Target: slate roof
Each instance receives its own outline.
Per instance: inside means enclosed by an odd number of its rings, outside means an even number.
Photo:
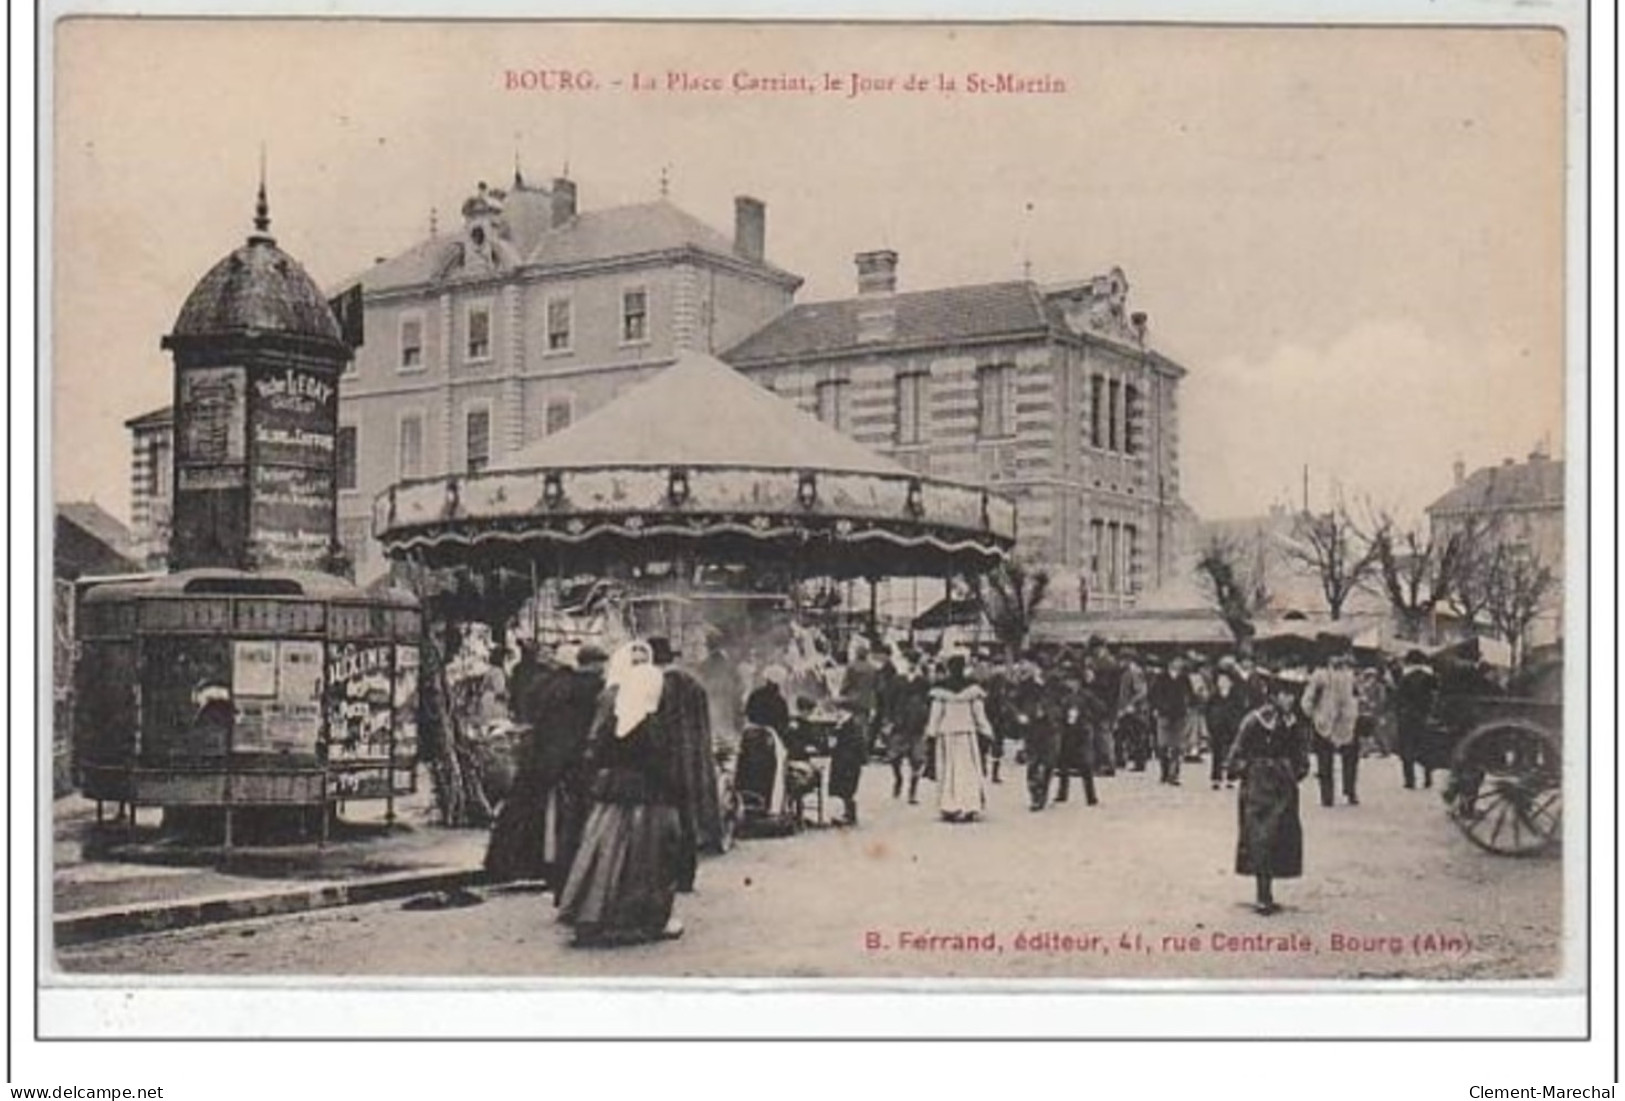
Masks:
[[[57,504],[54,531],[54,576],[64,579],[74,579],[90,574],[118,574],[135,572],[138,566],[129,555],[130,534],[124,525],[94,502],[67,502]]]
[[[168,426],[173,424],[173,407],[169,404],[124,421],[124,426],[129,429],[150,428]]]
[[[858,313],[873,303],[861,297],[798,305],[722,354],[724,359],[740,365],[835,354],[888,345],[947,344],[972,339],[1047,333],[1052,323],[1038,288],[1031,282],[1015,281],[894,294],[890,300],[897,312],[892,339],[880,343],[858,341]]]
[[[1546,458],[1534,458],[1529,461],[1481,468],[1428,506],[1427,512],[1452,513],[1517,508],[1562,507],[1564,499],[1564,461]]]
[[[562,431],[540,440],[496,465],[507,470],[601,465],[730,466],[776,469],[801,469],[910,476],[905,468],[812,417],[714,357],[688,351],[668,368]]]
[[[535,245],[519,262],[528,266],[568,266],[687,248],[740,262],[731,238],[664,199],[651,202],[580,212],[564,226],[535,233]],[[358,275],[344,285],[359,281],[368,293],[428,284],[440,278],[461,246],[462,234],[453,232],[430,238]],[[800,278],[769,263],[744,261],[784,281],[799,285]],[[522,236],[530,236],[533,230],[526,228]]]

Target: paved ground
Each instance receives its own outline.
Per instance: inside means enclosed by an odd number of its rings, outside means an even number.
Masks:
[[[1251,881],[1231,874],[1235,837],[1235,791],[1214,792],[1195,774],[1180,789],[1161,786],[1147,773],[1100,780],[1102,805],[1090,809],[1078,801],[1032,814],[1019,781],[997,786],[986,822],[958,826],[937,821],[926,784],[918,808],[889,799],[890,775],[874,767],[864,777],[862,828],[814,830],[795,838],[750,841],[702,866],[698,893],[678,898],[687,933],[680,941],[614,950],[573,950],[545,895],[492,889],[478,905],[440,910],[407,909],[398,901],[109,941],[61,951],[60,966],[72,972],[218,975],[609,976],[1336,978],[1506,979],[1552,975],[1560,965],[1561,860],[1497,858],[1473,848],[1446,819],[1435,792],[1401,790],[1392,762],[1369,760],[1360,807],[1313,805],[1313,782],[1305,784],[1306,877],[1277,889],[1286,911],[1267,920],[1250,912]]]

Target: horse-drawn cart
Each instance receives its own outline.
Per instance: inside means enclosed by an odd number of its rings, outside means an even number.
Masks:
[[[1443,696],[1439,701],[1428,747],[1429,765],[1451,771],[1443,794],[1451,818],[1473,844],[1497,855],[1526,856],[1543,852],[1560,843],[1562,827],[1562,704],[1525,698],[1484,696]]]

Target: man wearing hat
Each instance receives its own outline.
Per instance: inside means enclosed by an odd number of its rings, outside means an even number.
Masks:
[[[1321,805],[1327,807],[1334,805],[1334,760],[1341,760],[1343,796],[1350,805],[1359,805],[1356,788],[1359,753],[1356,732],[1359,712],[1352,655],[1345,649],[1332,653],[1325,663],[1312,674],[1303,695],[1301,705],[1303,712],[1311,721]]]
[[[1432,788],[1432,768],[1425,751],[1427,728],[1438,692],[1438,679],[1425,653],[1416,648],[1406,653],[1394,694],[1398,749],[1401,760],[1403,784],[1406,789],[1415,789],[1415,768],[1421,764],[1425,788]]]

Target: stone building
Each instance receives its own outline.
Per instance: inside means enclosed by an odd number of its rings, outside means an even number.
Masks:
[[[857,255],[857,295],[847,299],[799,305],[723,352],[721,356],[758,382],[912,469],[939,477],[986,484],[1017,500],[1022,554],[1057,567],[1061,602],[1098,609],[1131,606],[1141,592],[1162,585],[1174,565],[1176,524],[1188,515],[1179,498],[1177,385],[1186,370],[1148,346],[1146,315],[1127,311],[1128,282],[1120,268],[1088,280],[1056,285],[1019,281],[899,292],[897,252],[882,250]]]
[[[1565,461],[1551,458],[1543,448],[1537,448],[1521,463],[1509,457],[1499,465],[1480,468],[1469,475],[1461,461],[1454,466],[1454,486],[1426,508],[1434,540],[1441,544],[1453,534],[1469,529],[1479,532],[1492,543],[1528,556],[1533,563],[1551,570],[1556,580],[1530,630],[1528,644],[1545,645],[1561,638],[1565,533]]]
[[[363,294],[366,340],[342,386],[339,534],[364,580],[385,568],[369,533],[371,501],[397,480],[478,470],[567,425],[688,350],[710,351],[737,341],[787,308],[802,279],[769,263],[765,256],[766,206],[746,196],[736,199],[734,235],[728,237],[664,200],[593,211],[579,209],[577,183],[560,177],[545,188],[529,186],[518,174],[506,192],[481,185],[462,207],[462,224],[453,232],[435,234],[356,277]]]
[[[577,184],[565,178],[535,187],[518,176],[506,190],[480,185],[463,205],[458,228],[438,231],[332,290],[360,287],[366,336],[341,384],[337,449],[339,538],[365,582],[386,568],[369,528],[374,497],[395,481],[483,468],[568,425],[689,350],[711,352],[856,439],[925,474],[993,486],[1018,501],[1022,554],[1058,567],[1052,603],[1098,610],[1127,607],[1171,577],[1189,509],[1180,501],[1177,385],[1185,369],[1149,346],[1146,315],[1127,311],[1128,283],[1121,270],[1058,286],[1019,281],[900,292],[897,253],[883,250],[858,255],[858,293],[850,299],[794,305],[801,278],[767,261],[765,205],[749,196],[736,198],[731,237],[662,200],[594,211],[579,207]],[[167,408],[132,419],[132,516],[136,537],[159,562],[167,531],[171,420]]]

